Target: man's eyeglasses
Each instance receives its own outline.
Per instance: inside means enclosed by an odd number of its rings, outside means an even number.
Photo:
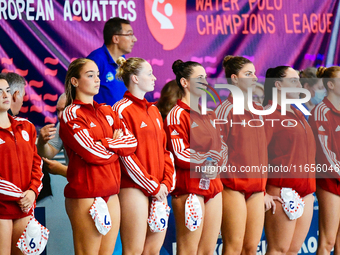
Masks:
[[[131,38],[135,36],[133,33],[129,33],[131,34],[113,34],[116,35],[123,36],[127,36]]]

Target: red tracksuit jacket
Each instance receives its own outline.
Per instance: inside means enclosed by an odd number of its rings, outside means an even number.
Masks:
[[[43,175],[41,167],[42,162],[40,156],[38,155],[35,143],[36,139],[36,131],[34,125],[25,119],[9,116],[11,123],[12,132],[6,129],[0,128],[0,160],[1,164],[0,173],[0,180],[4,180],[14,184],[24,192],[25,191],[30,189],[34,191],[37,197],[42,188],[42,179]],[[17,202],[20,199],[2,194],[0,194],[0,219],[16,219],[28,216],[32,211],[26,214],[22,212]],[[10,186],[0,185],[1,190],[11,192]]]
[[[200,177],[201,177],[200,171],[196,171],[196,167],[200,168],[204,163],[208,156],[219,162],[219,166],[225,165],[228,159],[228,148],[221,138],[219,130],[214,127],[212,122],[216,117],[213,111],[208,111],[206,116],[191,110],[189,106],[180,100],[178,100],[176,105],[171,109],[164,122],[164,126],[167,136],[169,150],[174,154],[178,182],[173,193],[174,196],[189,194],[195,194],[204,196],[206,202],[217,194],[222,191],[223,187],[220,178],[210,179],[210,185],[208,190],[203,190],[199,188]]]
[[[310,170],[312,164],[315,164],[315,156],[316,148],[315,141],[312,130],[301,111],[292,107],[295,114],[287,111],[287,115],[285,116],[281,115],[281,107],[278,105],[274,113],[266,117],[267,120],[272,119],[280,120],[273,123],[274,127],[271,127],[272,122],[266,122],[266,131],[268,146],[268,161],[271,166],[284,166],[291,170],[288,172],[284,172],[280,171],[276,173],[269,173],[267,183],[274,186],[291,188],[297,191],[300,195],[302,197],[314,192],[316,188],[315,179],[315,172],[310,171],[306,173],[300,166],[304,167],[307,164]],[[292,127],[296,123],[287,119],[295,120],[298,126]],[[281,125],[282,120],[287,120],[283,122],[285,126]],[[268,105],[272,105],[270,101]]]
[[[146,196],[156,195],[160,188],[160,184],[165,184],[170,192],[174,189],[176,178],[176,173],[174,167],[172,154],[166,148],[166,136],[163,127],[162,118],[157,107],[150,103],[145,99],[141,100],[135,97],[128,91],[124,95],[123,99],[119,101],[113,106],[113,110],[118,113],[121,120],[125,123],[127,127],[134,135],[138,142],[136,153],[126,157],[120,157],[122,170],[122,177],[121,188],[126,188],[131,187],[140,189]]]
[[[84,103],[78,100],[74,100],[74,103],[65,108],[60,124],[60,135],[69,158],[69,162],[67,174],[68,185],[67,183],[64,193],[66,198],[82,198],[107,197],[119,193],[120,185],[120,167],[118,159],[118,155],[131,155],[136,149],[137,141],[124,126],[117,115],[110,106],[94,102],[93,105]],[[124,136],[114,140],[112,139],[114,130],[120,128],[123,130]],[[100,140],[102,144],[95,143]]]
[[[257,172],[242,172],[244,167],[250,167],[255,166],[259,168],[266,166],[268,161],[266,139],[265,130],[264,126],[260,127],[261,122],[252,120],[264,120],[261,116],[254,115],[250,112],[245,110],[245,115],[233,115],[233,97],[230,95],[222,104],[217,107],[215,111],[218,119],[223,119],[228,121],[228,123],[219,125],[221,128],[224,142],[227,144],[229,151],[228,165],[236,167],[236,172],[228,172],[223,179],[221,175],[222,183],[228,188],[245,193],[246,200],[252,193],[264,191],[266,183],[267,176],[265,173]],[[263,109],[261,106],[254,103],[254,108],[259,110]],[[248,124],[249,121],[253,121],[249,124],[256,127],[250,127]],[[235,124],[236,123],[241,123],[244,121],[245,125]]]
[[[312,110],[312,116],[310,116],[309,121],[315,137],[317,149],[316,160],[317,166],[320,170],[315,174],[318,178],[316,181],[317,185],[324,189],[337,195],[340,195],[340,113],[326,97],[325,99]]]

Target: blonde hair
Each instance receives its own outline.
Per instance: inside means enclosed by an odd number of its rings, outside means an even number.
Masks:
[[[116,73],[116,78],[123,81],[125,85],[128,89],[130,81],[131,74],[132,75],[137,75],[139,74],[142,67],[141,66],[143,62],[147,62],[144,59],[135,57],[126,59],[122,57],[119,57],[116,62],[119,66]]]
[[[328,90],[329,89],[327,85],[328,81],[334,82],[334,78],[335,78],[337,72],[340,72],[340,67],[338,66],[334,66],[326,68],[327,67],[320,66],[317,70],[316,75],[318,78],[322,78],[323,83],[324,87]]]
[[[80,78],[80,72],[85,65],[86,64],[93,61],[89,59],[85,58],[79,58],[75,60],[69,65],[65,80],[65,87],[66,101],[66,105],[65,107],[71,104],[75,98],[76,94],[76,88],[72,85],[71,80],[72,76],[78,79]]]

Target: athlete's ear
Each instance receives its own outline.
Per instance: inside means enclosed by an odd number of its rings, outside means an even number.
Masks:
[[[328,81],[327,83],[327,87],[331,90],[334,90],[335,85],[334,84],[332,81]]]
[[[137,76],[138,75],[133,75],[132,74],[131,79],[134,84],[138,84],[139,80]]]
[[[277,88],[280,92],[282,87],[282,82],[280,81],[275,81],[274,86],[275,84],[276,89]]]
[[[236,84],[234,85],[238,84],[238,78],[236,74],[232,74],[231,76],[232,84]]]
[[[74,86],[72,87],[77,87],[78,85],[78,80],[74,77],[71,78],[71,84]]]
[[[183,77],[180,79],[180,82],[183,88],[186,88],[187,87],[189,82],[188,81],[188,80]]]

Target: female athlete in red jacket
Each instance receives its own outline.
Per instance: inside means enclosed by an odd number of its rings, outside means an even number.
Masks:
[[[266,175],[259,172],[243,172],[243,167],[254,168],[252,167],[260,168],[267,165],[267,150],[264,126],[260,124],[263,120],[262,116],[256,115],[249,110],[248,101],[248,88],[255,88],[257,79],[255,72],[255,68],[252,62],[244,57],[234,56],[226,56],[223,61],[223,65],[228,83],[233,85],[242,91],[245,99],[244,107],[245,111],[243,115],[238,115],[234,114],[234,108],[238,100],[237,95],[231,95],[215,110],[216,114],[219,119],[227,120],[227,124],[219,125],[222,130],[223,139],[229,149],[228,166],[233,167],[234,171],[221,175],[221,179],[224,186],[222,194],[223,200],[223,217],[222,224],[223,254],[255,254],[262,234],[264,218],[264,193],[266,181]],[[263,109],[259,103],[252,102],[254,108],[258,110]]]
[[[65,87],[67,99],[66,107],[63,113],[60,126],[60,135],[69,158],[67,177],[68,183],[64,189],[66,210],[72,224],[75,254],[112,254],[113,252],[120,222],[120,213],[118,196],[120,185],[120,165],[118,159],[119,155],[126,156],[132,154],[136,149],[137,144],[136,140],[122,124],[117,114],[108,105],[96,103],[93,98],[99,91],[100,83],[98,67],[92,60],[82,58],[74,61],[69,66],[65,82]],[[96,197],[100,197],[106,201],[111,220],[107,220],[108,216],[101,220],[103,224],[112,226],[110,231],[104,237],[99,233],[89,211]]]
[[[222,214],[222,197],[221,192],[223,188],[220,178],[216,178],[218,173],[217,168],[211,177],[209,186],[204,187],[200,184],[202,175],[202,171],[196,171],[197,169],[204,170],[204,165],[208,157],[212,158],[220,167],[225,166],[228,156],[228,150],[226,144],[222,141],[220,132],[214,125],[214,121],[217,117],[213,111],[208,111],[206,115],[202,115],[199,106],[199,99],[204,92],[207,76],[205,70],[199,63],[190,61],[186,62],[177,59],[172,67],[176,77],[176,82],[183,95],[177,102],[166,117],[164,127],[167,134],[168,146],[169,150],[174,154],[178,181],[172,197],[172,203],[174,211],[176,223],[177,249],[177,254],[212,254],[215,249],[217,239],[221,224]],[[198,225],[199,227],[190,226],[190,221],[188,221],[187,208],[187,202],[189,202],[192,195],[196,195],[200,203],[202,212],[200,224],[193,222],[193,225]]]
[[[316,141],[317,148],[316,161],[317,166],[316,193],[319,205],[319,235],[317,255],[330,254],[334,246],[334,254],[339,254],[340,250],[340,238],[339,234],[340,220],[340,155],[340,66],[333,66],[327,68],[323,67],[319,67],[317,71],[317,77],[322,78],[324,86],[327,90],[328,94],[321,103],[314,108],[310,117],[309,122],[313,130]]]
[[[266,188],[266,206],[270,200],[272,205],[276,205],[275,213],[269,210],[265,214],[265,232],[268,243],[267,254],[276,254],[280,253],[297,254],[299,251],[308,232],[312,218],[315,186],[315,175],[314,171],[304,171],[305,166],[311,168],[315,163],[315,153],[316,149],[314,137],[311,129],[302,112],[288,104],[286,116],[282,114],[281,94],[283,89],[288,88],[301,88],[297,71],[287,66],[279,66],[274,68],[269,68],[266,73],[264,105],[268,108],[273,104],[273,88],[277,88],[277,106],[274,112],[265,118],[272,121],[266,121],[266,134],[268,146],[268,162],[271,167],[282,167],[288,170],[282,170],[269,172]],[[296,199],[289,199],[289,205],[284,209],[279,198],[288,198],[282,192],[281,188],[289,188],[295,190],[305,202],[304,210],[301,216],[293,215],[298,213],[297,209],[303,203]],[[285,98],[292,99],[299,99],[299,92],[287,92]],[[273,197],[277,198],[275,202],[271,199]],[[290,213],[288,208],[296,212]],[[296,202],[302,203],[298,206]],[[299,168],[303,165],[303,169]]]
[[[25,119],[10,116],[7,112],[11,104],[11,97],[9,85],[4,78],[0,78],[0,161],[1,163],[0,174],[0,254],[22,254],[20,250],[15,246],[29,221],[34,208],[34,203],[42,187],[41,180],[43,176],[41,168],[41,159],[37,153],[35,144],[36,138],[36,131],[34,125]]]
[[[154,89],[156,77],[152,73],[152,66],[142,58],[130,58],[126,60],[120,57],[117,61],[119,65],[116,76],[123,80],[128,90],[125,94],[123,99],[117,102],[113,107],[114,110],[119,116],[126,126],[134,135],[139,143],[136,151],[133,155],[126,157],[120,157],[122,170],[122,175],[121,190],[119,196],[122,214],[121,231],[121,235],[123,254],[158,254],[164,241],[166,231],[160,232],[151,232],[147,224],[148,217],[151,198],[153,197],[160,201],[167,202],[167,195],[174,189],[175,181],[175,172],[171,153],[166,150],[166,137],[163,128],[162,118],[156,106],[148,102],[144,97],[145,93],[155,90]]]

